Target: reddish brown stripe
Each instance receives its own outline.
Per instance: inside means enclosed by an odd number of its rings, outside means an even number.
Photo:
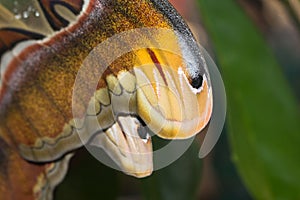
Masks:
[[[147,52],[148,52],[153,62],[158,70],[164,81],[166,85],[167,87],[168,85],[168,84],[164,73],[160,63],[158,59],[155,54],[151,49],[147,48]]]

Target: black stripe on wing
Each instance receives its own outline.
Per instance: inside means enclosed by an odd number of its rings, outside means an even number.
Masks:
[[[8,50],[12,49],[15,45],[22,41],[24,41],[32,39],[42,39],[46,36],[40,34],[29,31],[23,30],[25,29],[11,28],[3,28],[1,29],[0,30],[0,55],[1,55]]]
[[[59,30],[64,27],[66,27],[69,23],[69,21],[65,19],[55,10],[55,6],[58,5],[60,5],[68,9],[73,13],[76,15],[79,15],[82,9],[83,4],[83,0],[39,0],[40,5],[49,23],[54,30]]]

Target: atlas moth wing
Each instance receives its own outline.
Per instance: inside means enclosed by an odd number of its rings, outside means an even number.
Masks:
[[[66,174],[68,167],[68,163],[73,154],[69,154],[60,160],[55,162],[51,162],[46,164],[37,164],[29,162],[23,159],[15,149],[11,145],[1,138],[0,139],[0,147],[1,145],[0,154],[0,199],[7,200],[14,200],[18,199],[27,200],[50,200],[53,196],[53,192],[55,188],[63,179]]]
[[[76,21],[77,16],[81,14],[82,9],[84,2],[83,0],[63,0],[59,1],[53,0],[38,0],[40,1],[32,0],[16,0],[12,1],[8,0],[2,0],[0,7],[1,12],[0,15],[0,29],[5,28],[16,29],[21,31],[22,30],[46,36],[50,36],[56,31],[58,31],[72,23]]]
[[[81,93],[77,109],[78,115],[72,114],[72,95],[75,78],[83,60],[93,48],[108,38],[120,32],[143,27],[165,28],[171,30],[175,30],[184,36],[179,42],[175,33],[171,34],[172,40],[177,48],[181,49],[185,62],[175,55],[176,62],[170,72],[161,68],[158,63],[169,64],[171,60],[164,63],[167,52],[153,49],[141,50],[142,57],[137,59],[138,55],[134,54],[128,54],[126,62],[116,62],[114,67],[110,68],[109,75],[117,76],[120,70],[132,69],[139,59],[152,63],[151,67],[158,72],[161,82],[166,85],[173,83],[173,79],[178,80],[173,84],[179,94],[187,100],[182,102],[172,97],[175,102],[190,109],[183,109],[184,113],[178,114],[172,112],[150,113],[148,108],[154,107],[156,103],[147,105],[147,109],[142,102],[139,106],[138,113],[147,124],[147,119],[159,116],[167,119],[169,126],[162,131],[159,135],[164,138],[184,138],[191,137],[204,127],[209,119],[209,106],[205,115],[199,117],[189,100],[195,93],[199,94],[199,98],[194,98],[192,103],[196,105],[199,100],[209,105],[213,101],[207,97],[210,86],[208,74],[203,89],[196,87],[196,91],[191,86],[191,82],[200,75],[205,75],[206,71],[202,61],[199,57],[200,53],[196,46],[192,35],[187,27],[175,10],[171,8],[166,0],[145,0],[137,4],[135,1],[106,1],[86,0],[80,5],[82,9],[79,14],[72,2],[82,2],[80,1],[39,1],[39,6],[44,18],[49,22],[50,32],[36,33],[44,36],[43,40],[38,41],[30,34],[32,40],[27,40],[28,37],[15,40],[10,50],[3,53],[1,59],[2,85],[0,89],[0,127],[7,135],[13,139],[21,154],[26,159],[37,162],[47,162],[61,158],[66,153],[81,146],[83,141],[88,140],[93,132],[79,138],[75,131],[83,128],[86,109],[84,103],[92,98],[90,92]],[[99,108],[99,112],[88,114],[95,115],[101,114],[100,119],[105,117],[107,121],[102,128],[107,128],[112,125],[114,118],[107,120],[107,116]],[[146,35],[144,39],[154,44],[161,40],[157,35],[152,36]],[[28,9],[21,12],[23,17],[21,22],[27,24],[26,20],[33,15],[28,15]],[[97,78],[92,68],[87,74],[89,80]],[[148,91],[138,93],[146,104]],[[98,59],[109,56],[107,52],[101,52],[96,55]],[[37,30],[21,28],[20,32],[33,33]],[[161,121],[157,120],[151,128],[155,129],[161,125]],[[74,122],[74,117],[84,118],[80,124]],[[163,97],[160,103],[164,106],[170,108]],[[187,60],[194,61],[191,65],[183,67]],[[65,21],[77,19],[67,27]],[[84,82],[81,86],[89,89],[89,82]],[[0,40],[5,44],[7,32]],[[139,70],[140,74],[146,74],[147,72]],[[199,120],[190,122],[196,116]],[[28,27],[32,27],[32,23],[28,23]],[[105,120],[99,120],[100,124]],[[177,123],[180,119],[183,123]],[[179,129],[181,134],[177,134]],[[203,109],[200,105],[199,110]]]
[[[58,31],[67,26],[71,23],[75,22],[77,17],[81,12],[83,4],[83,0],[73,0],[75,1],[65,0],[61,1],[47,0],[35,1],[37,0],[17,0],[13,1],[7,0],[3,0],[0,5],[0,54],[2,54],[16,46],[19,42],[28,40],[32,39],[36,40],[40,40],[55,34],[55,31]]]

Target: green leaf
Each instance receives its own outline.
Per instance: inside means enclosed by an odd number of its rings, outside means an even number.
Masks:
[[[280,68],[264,40],[242,10],[233,0],[198,0],[200,7],[201,13],[214,45],[218,61],[220,65],[226,89],[228,101],[228,125],[232,150],[232,157],[246,185],[255,198],[260,199],[300,199],[300,121],[299,108],[294,96],[283,75]]]

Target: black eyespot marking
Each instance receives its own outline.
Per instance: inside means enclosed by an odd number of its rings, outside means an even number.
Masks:
[[[197,77],[193,78],[192,77],[191,83],[192,87],[196,89],[198,89],[202,86],[203,82],[203,76],[200,75],[200,73]]]

